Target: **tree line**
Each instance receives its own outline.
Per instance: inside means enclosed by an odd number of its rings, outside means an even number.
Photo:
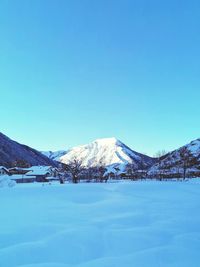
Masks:
[[[148,174],[149,166],[144,162],[142,158],[139,162],[135,163],[134,160],[132,163],[128,163],[123,171],[121,173],[119,167],[113,167],[114,171],[109,172],[107,168],[100,162],[98,166],[92,167],[87,168],[83,166],[82,160],[76,157],[66,164],[62,164],[62,168],[67,176],[70,177],[73,183],[77,183],[83,180],[88,181],[107,182],[109,178],[118,179],[128,179],[132,180],[145,179],[158,179],[160,180],[168,178],[181,178],[186,179],[189,169],[197,164],[197,159],[195,159],[191,152],[186,147],[182,147],[179,151],[179,155],[176,159],[174,163],[172,158],[171,165],[165,166],[163,162],[167,157],[171,153],[167,153],[165,150],[159,151],[155,154],[156,159],[157,171],[156,173]],[[170,168],[173,168],[174,172],[170,172]]]

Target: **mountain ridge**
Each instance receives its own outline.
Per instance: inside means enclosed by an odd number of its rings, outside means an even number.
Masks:
[[[82,165],[86,167],[95,167],[101,164],[104,166],[119,165],[120,168],[124,167],[128,164],[134,164],[136,168],[140,168],[139,167],[140,162],[143,162],[145,165],[147,167],[151,165],[156,161],[152,158],[141,153],[135,151],[130,148],[118,139],[114,137],[109,138],[105,138],[97,139],[92,142],[88,144],[72,147],[71,149],[67,150],[66,154],[56,159],[59,161],[66,164],[68,163],[75,157],[82,161]]]
[[[183,174],[183,169],[187,169],[185,170],[192,175],[200,174],[200,138],[198,138],[183,146],[172,151],[161,157],[160,161],[155,164],[149,169],[148,174],[151,175],[157,175],[162,174],[168,176],[173,175],[177,175],[177,176],[181,175],[182,172]],[[184,152],[186,157],[184,160]]]
[[[15,162],[23,162],[24,164],[35,165],[56,165],[56,163],[38,151],[26,145],[22,144],[19,143],[11,139],[7,136],[0,132],[0,165],[4,165],[4,166],[8,167],[12,166]]]

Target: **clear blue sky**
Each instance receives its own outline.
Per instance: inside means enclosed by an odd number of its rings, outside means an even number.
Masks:
[[[0,81],[1,111],[1,131],[14,139],[36,148],[44,150],[50,149],[54,150],[67,148],[92,141],[97,138],[114,136],[136,150],[152,155],[159,149],[171,150],[192,140],[200,137],[200,1],[154,0],[102,0],[98,1],[90,0],[0,0]]]

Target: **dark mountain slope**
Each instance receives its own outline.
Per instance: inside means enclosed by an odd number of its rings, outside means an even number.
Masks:
[[[38,151],[25,145],[20,144],[12,140],[6,136],[4,134],[0,133],[0,165],[1,165],[9,167],[13,165],[15,161],[16,162],[23,164],[28,164],[32,166],[35,165],[53,165],[53,167],[56,163]]]

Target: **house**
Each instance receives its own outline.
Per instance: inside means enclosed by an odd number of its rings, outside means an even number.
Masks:
[[[36,177],[34,176],[29,176],[18,174],[14,174],[16,175],[13,175],[9,178],[12,180],[16,182],[17,183],[31,183],[36,182]]]
[[[0,176],[6,175],[10,175],[9,171],[6,167],[2,166],[0,166]]]
[[[106,167],[106,170],[103,176],[104,178],[109,179],[120,179],[124,172],[121,168],[120,170],[120,166],[117,164],[113,164],[111,165]]]
[[[18,167],[14,167],[9,169],[9,173],[12,175],[23,175],[30,171],[29,168],[22,168]]]
[[[35,181],[38,182],[48,182],[54,180],[59,180],[58,175],[58,169],[51,166],[34,166],[30,168],[27,169],[29,170],[26,174],[27,177],[32,176],[30,177],[35,177]]]
[[[18,183],[23,183],[42,182],[48,182],[52,181],[59,180],[59,174],[58,169],[51,166],[33,166],[29,168],[25,168],[15,167],[8,170],[6,168],[2,167],[2,173],[7,171],[11,176],[11,180],[17,181],[15,182]],[[6,174],[1,174],[4,175]],[[0,169],[1,171],[1,167]]]

